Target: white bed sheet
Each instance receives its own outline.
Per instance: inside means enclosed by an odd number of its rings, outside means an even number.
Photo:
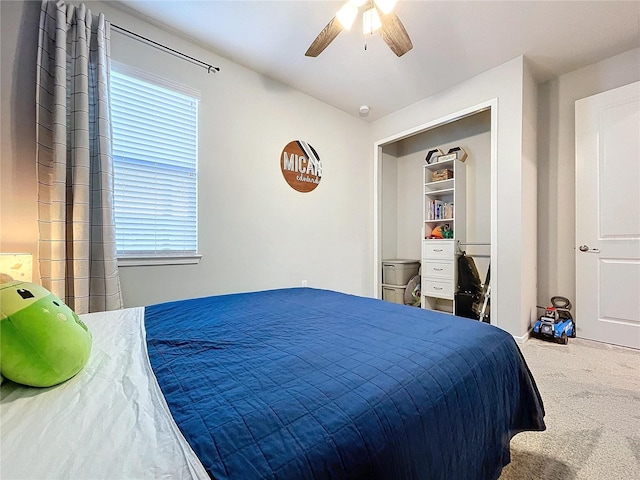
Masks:
[[[152,371],[147,354],[144,325],[144,308],[140,307],[111,312],[88,314],[81,317],[93,334],[92,352],[85,368],[73,378],[58,386],[43,389],[20,386],[6,380],[0,387],[0,479],[54,479],[77,480],[100,479],[209,479],[206,471],[174,422]]]

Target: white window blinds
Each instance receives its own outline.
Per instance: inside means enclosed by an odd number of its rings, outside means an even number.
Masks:
[[[164,257],[197,254],[197,161],[198,99],[112,70],[111,75],[111,94],[114,172],[114,196],[117,250],[119,258],[134,257]]]

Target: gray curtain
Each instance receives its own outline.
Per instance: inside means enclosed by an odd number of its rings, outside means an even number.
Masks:
[[[111,150],[111,130],[109,96],[109,26],[102,13],[94,17],[85,5],[73,6],[61,1],[43,0],[41,10],[38,52],[37,56],[36,119],[39,232],[38,256],[42,285],[61,298],[78,313],[84,313],[122,308],[122,299],[117,265],[113,208],[113,174]]]

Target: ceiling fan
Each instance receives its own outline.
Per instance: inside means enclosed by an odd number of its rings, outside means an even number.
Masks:
[[[349,30],[355,20],[361,6],[365,5],[365,10],[363,14],[363,34],[372,34],[375,30],[380,30],[380,35],[395,54],[400,57],[413,48],[411,40],[399,18],[392,10],[397,0],[348,0],[346,4],[341,8],[315,39],[304,55],[311,57],[317,57],[337,36],[344,29]]]

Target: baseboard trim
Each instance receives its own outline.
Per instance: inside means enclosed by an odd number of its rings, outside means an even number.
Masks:
[[[529,328],[526,333],[521,336],[513,336],[517,344],[523,344],[527,342],[531,337],[532,328]]]

